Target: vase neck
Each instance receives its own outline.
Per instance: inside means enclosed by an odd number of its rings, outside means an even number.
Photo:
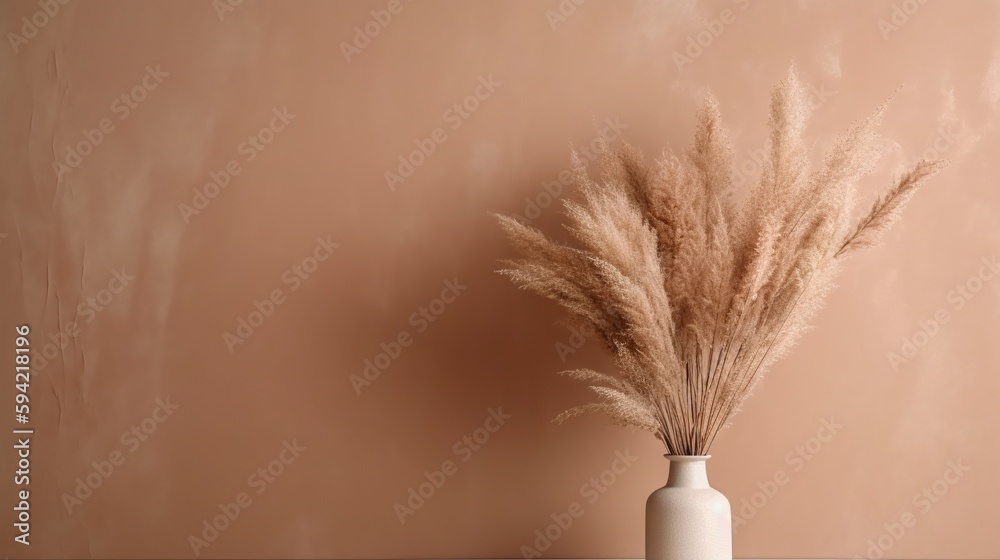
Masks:
[[[669,473],[666,487],[672,487],[697,488],[709,488],[706,464],[707,456],[668,456],[667,457],[670,461]]]

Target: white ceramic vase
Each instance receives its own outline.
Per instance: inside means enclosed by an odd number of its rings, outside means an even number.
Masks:
[[[730,504],[726,497],[709,485],[706,467],[708,455],[695,456],[664,455],[671,462],[666,486],[653,492],[647,500],[646,508],[645,559],[650,560],[732,560],[732,533]]]

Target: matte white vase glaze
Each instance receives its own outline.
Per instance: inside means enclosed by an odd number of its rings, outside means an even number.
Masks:
[[[653,492],[647,500],[646,511],[645,558],[649,560],[732,560],[732,535],[730,503],[725,496],[709,485],[705,461],[711,456],[687,456],[665,455],[670,462],[669,474],[666,486]]]

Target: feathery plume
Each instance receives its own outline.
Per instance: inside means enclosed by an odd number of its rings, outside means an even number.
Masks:
[[[921,185],[946,164],[940,161],[922,161],[903,174],[856,224],[851,216],[859,180],[871,171],[883,152],[877,131],[887,103],[849,128],[811,173],[805,132],[810,113],[807,94],[793,66],[772,93],[768,125],[770,132],[763,169],[740,208],[735,206],[732,195],[733,156],[717,100],[709,95],[698,111],[693,143],[681,154],[666,150],[649,165],[635,146],[600,142],[600,176],[592,180],[579,154],[571,152],[572,176],[578,188],[575,199],[564,201],[570,243],[557,243],[538,230],[501,215],[497,220],[520,256],[500,271],[520,286],[563,305],[575,323],[591,327],[614,358],[618,371],[612,374],[582,368],[561,373],[590,384],[599,401],[571,408],[556,417],[558,423],[586,413],[604,413],[616,424],[653,432],[671,454],[704,455],[727,420],[737,411],[772,364],[786,353],[802,334],[831,289],[845,253],[875,244]]]

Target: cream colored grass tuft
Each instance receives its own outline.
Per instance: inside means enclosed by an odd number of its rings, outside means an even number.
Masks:
[[[773,92],[769,117],[769,145],[763,170],[739,208],[732,197],[733,155],[716,101],[710,95],[698,113],[693,143],[681,156],[667,151],[650,164],[629,144],[604,145],[599,180],[590,179],[578,154],[572,154],[573,172],[578,188],[576,199],[564,202],[572,244],[557,243],[539,231],[502,215],[497,219],[521,257],[501,271],[518,285],[561,303],[576,323],[593,327],[619,367],[614,375],[583,369],[563,373],[591,384],[600,401],[570,409],[557,417],[557,422],[592,411],[608,415],[615,424],[651,431],[676,455],[706,455],[715,436],[770,365],[796,341],[830,289],[842,260],[853,250],[877,243],[921,184],[945,165],[943,161],[921,161],[900,177],[860,220],[852,217],[858,181],[872,170],[883,151],[876,131],[886,104],[848,130],[815,169],[810,168],[805,130],[809,117],[807,94],[793,68]]]

